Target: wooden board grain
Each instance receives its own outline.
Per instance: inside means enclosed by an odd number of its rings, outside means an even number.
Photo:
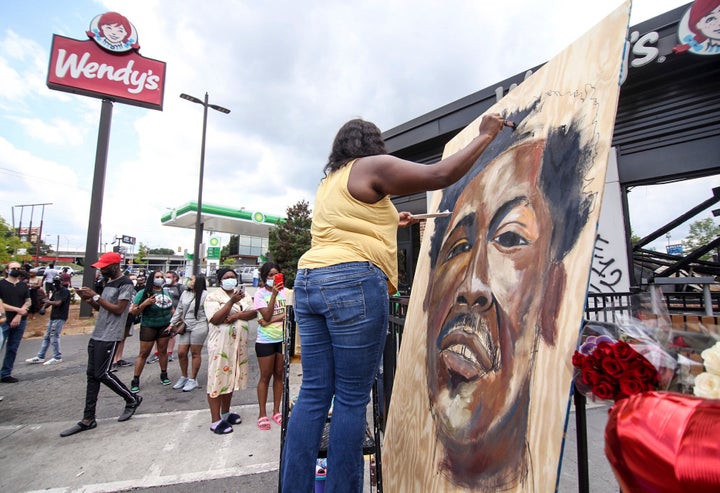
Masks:
[[[558,474],[572,370],[571,357],[581,323],[605,173],[619,94],[619,81],[630,8],[629,0],[487,111],[515,121],[517,130],[504,130],[461,182],[433,195],[430,211],[451,210],[453,215],[428,221],[424,234],[404,331],[383,446],[383,475],[387,492],[493,491],[553,492]],[[459,150],[477,135],[481,116],[446,145],[443,158]]]

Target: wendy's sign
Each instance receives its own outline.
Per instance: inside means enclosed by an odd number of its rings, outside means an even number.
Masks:
[[[132,24],[122,15],[112,12],[108,12],[94,18],[87,33],[91,39],[84,41],[53,35],[47,83],[49,88],[153,109],[162,110],[164,91],[166,66],[165,62],[143,57],[137,52],[139,48],[137,32]]]

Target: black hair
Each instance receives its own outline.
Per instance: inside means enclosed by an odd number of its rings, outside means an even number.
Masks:
[[[375,124],[359,119],[353,119],[344,124],[337,133],[333,143],[331,152],[326,165],[323,170],[326,175],[343,167],[351,160],[362,157],[376,155],[387,154],[386,146],[379,129]]]
[[[153,292],[155,287],[154,280],[156,273],[162,273],[162,270],[155,270],[150,273],[146,278],[146,283],[144,288],[144,292],[141,301],[140,299],[140,303],[154,294]]]
[[[270,271],[274,268],[279,272],[281,272],[280,267],[276,264],[272,262],[266,262],[260,267],[259,274],[261,279],[263,283],[266,283],[267,278]]]
[[[555,218],[551,240],[551,261],[560,262],[572,248],[587,221],[594,202],[594,195],[584,193],[585,177],[593,161],[594,151],[592,144],[581,144],[581,123],[576,119],[568,126],[563,125],[551,129],[547,137],[544,149],[538,186],[546,199],[551,217]],[[520,129],[512,132],[501,132],[474,164],[470,171],[460,180],[443,192],[438,210],[453,210],[459,196],[468,184],[496,158],[503,152],[512,147],[533,138],[532,129],[524,131]],[[430,255],[431,269],[435,266],[445,233],[450,222],[449,217],[435,219],[435,230],[431,239]],[[537,99],[525,109],[506,115],[504,118],[517,124],[541,109],[541,100]]]
[[[199,274],[195,276],[195,281],[193,287],[193,291],[195,299],[194,315],[197,320],[199,306],[200,308],[202,294],[207,288],[207,283],[206,278],[203,274]]]

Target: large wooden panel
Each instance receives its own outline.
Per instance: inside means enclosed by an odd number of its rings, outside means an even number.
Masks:
[[[433,197],[431,210],[453,210],[452,217],[427,222],[408,311],[384,443],[384,480],[389,492],[492,491],[554,491],[560,458],[572,371],[571,356],[580,327],[619,90],[618,82],[629,15],[628,1],[487,111],[499,113],[518,124],[516,131],[504,130],[464,179]],[[444,157],[456,152],[476,136],[481,116],[446,145]]]

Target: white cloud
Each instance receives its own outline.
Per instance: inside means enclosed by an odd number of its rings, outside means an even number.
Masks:
[[[82,237],[86,229],[101,102],[95,99],[48,90],[45,84],[50,36],[53,32],[82,40],[90,19],[103,11],[117,11],[128,17],[138,30],[142,55],[168,63],[163,112],[118,104],[114,105],[103,211],[103,243],[117,234],[128,234],[153,247],[192,247],[193,231],[160,226],[160,218],[168,209],[197,198],[203,108],[178,98],[183,91],[201,99],[207,91],[211,102],[231,109],[229,116],[209,110],[205,162],[204,202],[279,214],[301,199],[312,202],[336,129],[348,119],[359,116],[374,121],[384,131],[548,60],[615,8],[619,0],[608,0],[582,4],[568,0],[553,3],[456,0],[450,2],[373,0],[361,3],[223,0],[203,8],[193,1],[107,0],[98,4],[85,0],[61,5],[50,2],[43,18],[23,23],[8,17],[14,30],[5,29],[0,40],[0,104],[1,166],[20,172],[46,180],[25,180],[1,199],[3,217],[15,201],[44,201],[47,195],[70,208],[76,218],[72,224],[48,209],[48,227]],[[632,24],[685,3],[677,0],[635,0]],[[65,182],[65,195],[56,199],[47,179]]]

